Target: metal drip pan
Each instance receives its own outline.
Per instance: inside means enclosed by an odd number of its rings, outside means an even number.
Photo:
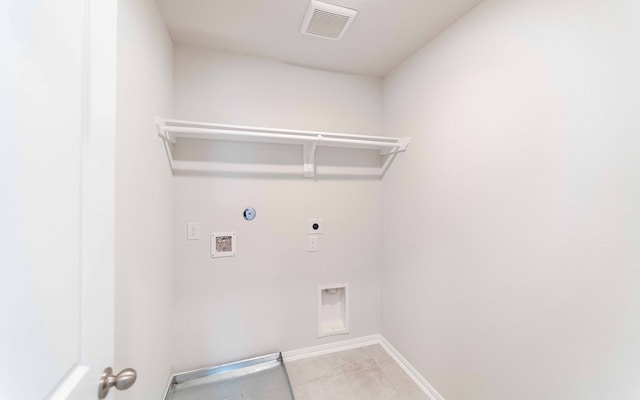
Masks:
[[[171,377],[164,400],[294,400],[293,394],[281,353],[272,354],[212,367],[175,374]]]

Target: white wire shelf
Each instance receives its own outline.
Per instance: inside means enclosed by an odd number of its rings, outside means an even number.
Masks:
[[[383,176],[399,152],[405,152],[410,142],[410,138],[400,138],[346,134],[340,133],[282,129],[231,125],[157,118],[156,122],[159,136],[163,139],[172,170],[177,171],[272,174],[301,174],[305,177],[313,177],[317,175],[328,176]],[[302,168],[283,165],[258,165],[248,166],[211,162],[182,161],[174,159],[172,147],[181,139],[221,140],[226,141],[302,145],[303,163]],[[383,160],[380,167],[372,168],[337,167],[323,166],[318,172],[315,163],[315,154],[317,146],[378,150]]]

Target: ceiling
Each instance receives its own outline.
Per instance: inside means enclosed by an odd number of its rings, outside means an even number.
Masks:
[[[172,37],[176,42],[198,45],[220,50],[272,59],[301,66],[371,76],[383,76],[411,55],[445,28],[469,11],[483,0],[324,0],[329,3],[358,10],[358,15],[342,39],[337,41],[301,34],[300,28],[310,0],[157,0]]]

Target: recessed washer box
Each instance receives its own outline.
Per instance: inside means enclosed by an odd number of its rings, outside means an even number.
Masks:
[[[236,250],[237,240],[235,232],[218,232],[216,233],[212,233],[211,238],[211,258],[227,257],[236,256]]]
[[[318,288],[318,337],[323,337],[349,333],[349,299],[348,284],[334,284],[330,285],[320,285]]]

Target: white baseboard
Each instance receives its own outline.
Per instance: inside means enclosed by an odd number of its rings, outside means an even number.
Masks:
[[[377,334],[353,339],[346,340],[295,350],[283,352],[282,354],[284,361],[292,361],[338,352],[380,343],[380,335]]]
[[[377,334],[358,338],[335,342],[323,345],[316,346],[295,350],[283,352],[282,355],[285,362],[298,360],[357,348],[376,344],[380,345],[428,397],[432,400],[446,400],[438,392],[385,338],[382,335]]]
[[[382,335],[380,335],[381,345],[385,350],[396,362],[412,379],[431,400],[445,400],[443,396],[411,365]]]

